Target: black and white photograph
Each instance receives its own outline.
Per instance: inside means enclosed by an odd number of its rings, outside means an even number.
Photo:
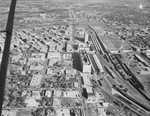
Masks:
[[[150,116],[150,0],[0,0],[0,116]]]

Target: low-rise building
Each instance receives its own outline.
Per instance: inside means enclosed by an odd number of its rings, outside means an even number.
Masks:
[[[33,53],[32,52],[31,57],[38,58],[45,58],[45,55],[47,54],[43,53]]]
[[[38,62],[45,61],[45,58],[28,58],[28,62]]]
[[[60,90],[54,90],[54,97],[61,97],[62,93]]]
[[[79,83],[78,82],[74,82],[73,84],[75,88],[79,88]]]
[[[54,98],[53,101],[53,107],[61,107],[61,99],[59,98]]]
[[[49,52],[47,56],[47,58],[52,59],[50,58],[61,59],[61,53],[59,52]]]
[[[11,57],[11,62],[17,62],[21,60],[19,59],[23,56],[20,54],[18,54]],[[0,53],[0,60],[2,58],[2,54],[4,53]]]
[[[56,116],[70,116],[70,110],[68,109],[56,109]]]
[[[87,47],[87,43],[83,42],[78,42],[78,46],[81,47]]]
[[[26,105],[27,103],[27,107],[36,107],[36,109],[39,105],[39,102],[37,102],[37,98],[39,101],[41,98],[40,92],[38,91],[31,91],[31,93],[29,93],[29,96],[28,94],[25,100]]]
[[[34,97],[30,97],[26,99],[25,102],[27,105],[27,107],[36,107],[36,109],[39,105],[39,101],[38,103]]]
[[[49,69],[46,69],[46,74],[51,75],[53,74],[53,70],[51,68],[47,68]]]
[[[43,75],[33,75],[32,80],[31,78],[30,86],[33,87],[41,87],[39,85],[41,84],[42,76]]]
[[[97,116],[101,116],[102,115],[103,116],[107,116],[104,108],[97,108],[98,112],[99,115]]]
[[[50,59],[48,65],[48,66],[52,66],[59,61],[61,60],[58,59]]]
[[[27,95],[28,92],[25,90],[23,91],[21,96],[23,96]]]
[[[82,50],[90,51],[90,47],[86,46],[88,47],[80,46],[78,48],[79,51]]]
[[[62,65],[68,66],[72,66],[73,65],[73,61],[71,60],[63,60]]]
[[[75,69],[68,67],[66,67],[64,71],[65,74],[71,78],[76,78],[77,71]]]
[[[150,49],[147,49],[145,52],[147,57],[149,57],[150,59]]]
[[[2,110],[2,116],[16,116],[17,111],[13,110],[8,110],[10,111],[6,110]]]
[[[73,48],[71,44],[67,43],[66,47],[66,49],[67,47],[66,52],[73,52]]]
[[[50,97],[52,96],[52,91],[47,90],[45,94],[45,96]]]
[[[78,91],[63,91],[62,93],[63,97],[78,98],[80,97],[80,95]]]
[[[67,60],[68,59],[72,59],[72,54],[70,53],[64,53],[63,55],[62,53],[63,59]]]
[[[49,52],[56,52],[58,49],[59,48],[57,44],[53,43],[54,44],[50,44],[49,47]]]
[[[60,72],[61,68],[59,71],[59,69],[47,68],[46,70],[46,74],[51,75],[60,75],[61,74],[61,70]]]
[[[43,45],[40,45],[40,47],[36,46],[40,49],[37,49],[41,51],[39,52],[43,52],[46,53],[48,51],[48,47]]]
[[[38,70],[39,71],[43,69],[45,67],[42,65],[30,65],[29,71],[30,70]]]
[[[90,79],[90,76],[86,75],[82,75],[82,78],[81,76],[83,83],[81,83],[85,86],[92,86]]]
[[[2,116],[8,116],[8,110],[2,110]]]
[[[85,101],[88,103],[94,103],[103,102],[104,97],[101,93],[95,92],[94,92],[92,88],[86,88],[88,96],[88,99]]]
[[[41,99],[41,96],[39,91],[32,91],[31,93],[31,97],[35,98],[36,99]]]

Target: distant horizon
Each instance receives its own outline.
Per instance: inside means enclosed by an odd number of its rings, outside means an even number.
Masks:
[[[71,0],[27,0],[24,2],[31,1],[43,1],[56,2],[92,2],[90,3],[95,2],[106,2],[104,3],[109,2],[120,2],[118,1],[123,2],[138,2],[138,3],[142,2],[146,2],[150,3],[150,1],[148,0],[91,0],[93,1],[89,0],[75,0],[77,1]],[[0,0],[1,1],[5,2],[6,1],[12,1],[10,0]],[[25,1],[23,0],[17,0],[17,2],[21,1]]]

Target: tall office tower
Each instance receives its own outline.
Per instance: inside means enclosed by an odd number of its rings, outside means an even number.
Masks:
[[[91,70],[92,67],[89,59],[87,54],[86,50],[81,50],[80,53],[81,62],[82,72],[85,73],[91,73],[91,72],[92,68]]]

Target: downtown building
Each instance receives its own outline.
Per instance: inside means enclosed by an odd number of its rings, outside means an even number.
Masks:
[[[80,50],[80,57],[82,70],[83,73],[91,73],[92,69],[92,66],[87,53],[86,50],[82,50],[81,52]]]

